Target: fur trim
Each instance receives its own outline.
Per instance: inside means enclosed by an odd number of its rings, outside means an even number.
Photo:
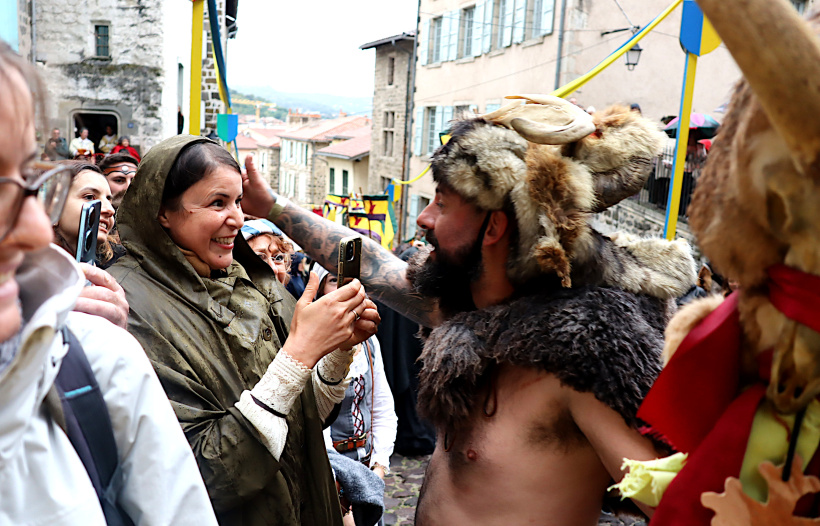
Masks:
[[[526,173],[525,157],[528,143],[514,132],[498,126],[494,126],[479,118],[460,122],[458,141],[452,141],[437,151],[433,159],[433,174],[436,182],[442,182],[454,188],[460,195],[486,210],[497,210],[503,207],[507,196],[516,186],[523,183]]]
[[[685,337],[693,329],[707,316],[719,306],[725,299],[719,295],[711,295],[711,296],[695,300],[681,308],[668,324],[665,333],[664,346],[662,356],[663,365],[666,365],[677,350]]]
[[[594,114],[593,119],[598,132],[579,140],[572,149],[572,157],[586,166],[593,172],[608,172],[626,164],[633,157],[655,158],[661,153],[666,137],[656,124],[624,106],[615,105]]]
[[[661,298],[677,298],[686,293],[697,281],[696,265],[691,253],[691,247],[685,239],[677,239],[672,241],[656,238],[643,238],[630,234],[621,232],[612,234],[610,238],[616,247],[623,249],[637,261],[622,257],[624,265],[618,269],[610,268],[606,278],[607,284],[638,293],[644,293]]]
[[[558,275],[564,288],[572,286],[573,267],[578,259],[576,252],[587,248],[591,229],[588,222],[590,212],[600,210],[632,193],[642,185],[651,165],[649,159],[659,153],[663,137],[654,124],[623,107],[616,107],[598,114],[599,132],[565,147],[530,144],[513,131],[480,118],[455,121],[451,128],[452,139],[435,152],[432,162],[434,181],[451,187],[467,200],[486,210],[514,209],[518,238],[508,261],[508,278],[518,286],[544,274]],[[640,290],[633,284],[628,290]],[[602,183],[595,178],[607,177]]]
[[[591,229],[588,234],[576,242],[576,249],[573,267],[572,280],[575,285],[589,285],[613,287],[666,300],[672,300],[686,293],[696,282],[695,263],[688,243],[684,240],[669,241],[657,238],[642,238],[623,233],[615,233],[608,237]]]
[[[461,313],[433,331],[426,343],[421,358],[424,364],[420,375],[419,412],[440,428],[456,428],[469,417],[480,403],[477,394],[489,369],[495,364],[504,363],[541,370],[555,375],[564,385],[581,392],[592,392],[601,401],[615,410],[632,426],[637,426],[636,411],[660,370],[660,356],[662,344],[662,329],[667,320],[663,301],[614,289],[592,287],[580,289],[561,289],[517,299],[508,303],[477,311]]]

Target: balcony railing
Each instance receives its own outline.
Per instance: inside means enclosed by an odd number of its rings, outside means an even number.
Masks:
[[[664,149],[663,154],[656,160],[652,171],[645,185],[641,191],[630,199],[650,208],[666,213],[669,191],[671,183],[675,151],[674,143],[670,142]],[[706,156],[698,151],[698,153],[688,154],[683,174],[682,188],[679,211],[679,220],[686,221],[688,209],[691,202],[691,198],[701,172],[705,164]]]

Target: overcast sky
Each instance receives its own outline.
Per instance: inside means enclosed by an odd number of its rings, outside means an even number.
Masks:
[[[328,93],[346,96],[372,96],[375,50],[359,50],[362,44],[415,29],[418,0],[319,0],[297,1],[269,0],[240,0],[238,10],[238,36],[228,42],[228,83],[232,86],[268,86],[280,91],[310,93]]]

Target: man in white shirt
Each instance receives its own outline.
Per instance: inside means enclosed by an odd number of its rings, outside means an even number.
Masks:
[[[72,140],[69,146],[69,152],[72,158],[75,158],[79,156],[92,156],[95,152],[93,142],[88,139],[89,130],[83,126],[80,131],[80,136]]]

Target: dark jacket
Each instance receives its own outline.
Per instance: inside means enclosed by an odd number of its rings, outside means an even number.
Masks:
[[[237,236],[233,264],[222,274],[205,280],[198,275],[156,220],[165,178],[183,146],[205,138],[178,135],[153,147],[139,166],[139,173],[118,211],[120,235],[128,253],[108,270],[124,287],[130,306],[129,331],[142,343],[162,383],[191,446],[221,525],[341,525],[340,511],[322,435],[323,422],[319,418],[310,381],[288,415],[288,440],[279,462],[273,458],[261,441],[255,427],[234,407],[244,389],[251,389],[265,372],[287,336],[295,302],[274,277],[273,272],[252,251],[241,236]]]

